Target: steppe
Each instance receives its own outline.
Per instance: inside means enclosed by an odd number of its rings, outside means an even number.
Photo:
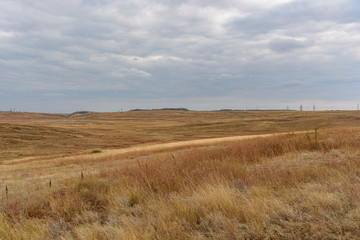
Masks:
[[[0,112],[0,239],[355,239],[360,237],[360,111],[170,111],[136,111],[109,113],[55,114]]]

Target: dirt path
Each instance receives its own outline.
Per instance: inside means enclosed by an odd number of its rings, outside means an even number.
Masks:
[[[271,134],[250,135],[240,136],[224,137],[204,139],[193,140],[179,141],[167,143],[143,144],[121,149],[112,149],[104,150],[100,153],[94,154],[83,154],[74,156],[60,157],[53,156],[37,157],[30,157],[18,159],[8,160],[3,161],[3,165],[11,165],[31,163],[44,163],[56,161],[62,161],[78,159],[85,158],[89,160],[103,158],[110,156],[126,154],[135,152],[140,154],[141,152],[162,151],[181,148],[194,147],[212,145],[220,143],[235,141],[257,138],[284,135],[289,133],[273,133]],[[295,133],[301,133],[300,131]]]
[[[220,143],[227,142],[242,140],[267,137],[278,135],[284,135],[289,133],[275,133],[271,134],[251,135],[244,136],[222,137],[218,138],[214,138],[194,140],[180,141],[168,143],[149,144],[145,145],[135,146],[123,149],[107,150],[104,151],[104,154],[119,154],[132,152],[149,151],[158,151],[176,148],[189,147],[194,147],[198,146],[211,145]]]
[[[36,182],[47,183],[51,178],[55,184],[63,179],[68,179],[79,175],[82,171],[88,174],[93,173],[105,168],[115,168],[122,165],[144,160],[155,154],[167,152],[171,152],[193,148],[206,147],[228,142],[250,139],[284,135],[289,133],[277,133],[275,134],[269,134],[242,136],[225,137],[173,142],[169,143],[149,144],[120,149],[110,150],[103,150],[103,152],[95,154],[86,154],[69,157],[39,158],[34,157],[22,159],[4,161],[0,166],[0,175],[3,183],[9,185],[14,189],[18,188],[19,190],[24,189],[24,185],[30,185],[27,187],[30,191]]]

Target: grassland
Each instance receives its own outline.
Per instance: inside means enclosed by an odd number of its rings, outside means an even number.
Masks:
[[[360,112],[185,112],[157,111],[151,112],[100,113],[79,116],[9,113],[0,113],[2,148],[1,176],[0,239],[356,239],[360,238]],[[256,138],[198,141],[159,145],[176,141],[267,133],[271,135]],[[287,134],[272,135],[276,132],[290,132]],[[95,149],[100,149],[100,153],[90,153]],[[312,130],[319,127],[319,131]]]
[[[230,111],[222,112],[216,111],[212,112],[176,111],[138,111],[134,112],[104,113],[93,113],[81,115],[0,112],[0,160],[35,156],[74,155],[93,151],[95,149],[117,149],[141,144],[170,142],[174,141],[243,135],[310,130],[316,128],[328,128],[345,126],[350,127],[360,126],[360,114],[356,111],[299,112],[287,111]]]

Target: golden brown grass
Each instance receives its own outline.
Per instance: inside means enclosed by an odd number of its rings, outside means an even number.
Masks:
[[[2,185],[9,184],[11,180],[19,185],[17,194],[12,193],[12,187],[7,200],[3,191],[2,198],[0,220],[0,239],[355,239],[360,238],[360,150],[360,128],[340,128],[320,131],[316,141],[314,132],[276,136],[218,143],[213,145],[162,151],[146,152],[144,156],[138,155],[113,155],[108,161],[114,165],[100,164],[107,160],[103,157],[93,158],[83,180],[78,172],[76,176],[70,176],[57,179],[53,179],[53,186],[49,188],[48,179],[35,176],[38,170],[34,168],[30,173],[36,181],[32,182],[31,177],[25,178],[27,182],[19,178],[11,179],[10,175]],[[76,156],[72,161],[60,163],[59,168],[68,165],[72,168],[82,164],[83,160],[76,162]],[[14,168],[26,163],[19,161],[10,171],[21,174],[25,169]]]
[[[140,112],[96,113],[81,115],[48,114],[28,113],[0,112],[0,161],[4,160],[34,156],[47,156],[51,158],[60,155],[73,156],[78,154],[89,153],[96,149],[99,150],[121,148],[147,143],[156,143],[207,138],[257,134],[311,130],[317,127],[323,128],[340,127],[360,127],[360,111],[295,112],[291,111],[230,111],[226,112],[164,111],[144,111]]]

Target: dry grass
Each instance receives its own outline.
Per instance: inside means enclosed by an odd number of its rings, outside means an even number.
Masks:
[[[25,183],[20,177],[15,181],[22,183],[23,189],[19,188],[20,193],[10,194],[7,200],[3,192],[2,199],[0,221],[0,239],[7,239],[355,239],[360,238],[360,150],[360,128],[339,128],[320,131],[317,141],[312,130],[307,137],[304,133],[226,142],[214,145],[172,150],[147,152],[145,157],[140,155],[124,156],[127,160],[120,164],[123,156],[119,155],[112,156],[108,163],[119,161],[119,164],[107,165],[104,157],[94,158],[90,161],[96,171],[92,173],[88,172],[82,180],[79,175],[60,178],[54,179],[52,187],[48,187],[47,179],[31,182],[31,175]],[[64,166],[75,167],[83,161],[76,162],[76,156],[72,162],[63,162]],[[35,179],[37,170],[33,169],[31,173]],[[19,161],[19,166],[26,163]]]
[[[73,156],[78,154],[89,153],[94,150],[117,149],[147,143],[156,143],[229,136],[246,135],[311,130],[317,127],[323,128],[338,127],[360,127],[360,111],[354,111],[300,112],[286,111],[269,112],[257,111],[199,112],[191,111],[186,112],[176,111],[145,111],[141,112],[95,113],[81,115],[72,115],[0,112],[0,161],[18,158],[46,156],[52,158],[60,155]]]

